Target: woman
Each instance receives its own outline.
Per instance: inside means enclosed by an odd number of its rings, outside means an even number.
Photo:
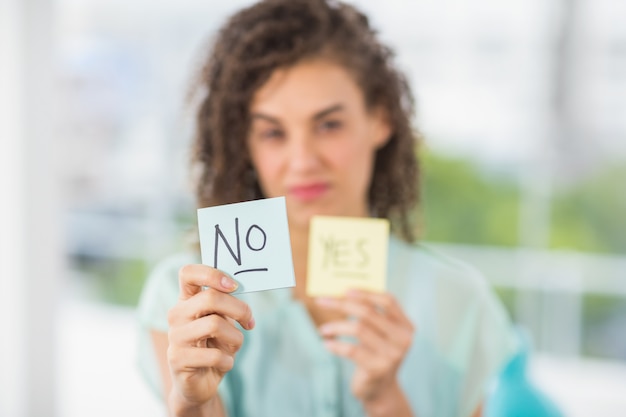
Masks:
[[[415,242],[410,220],[417,197],[418,183],[414,136],[410,123],[414,103],[406,81],[393,66],[391,51],[379,42],[366,17],[351,6],[319,0],[267,0],[236,13],[221,30],[200,77],[194,162],[198,171],[197,196],[200,207],[285,195],[296,280],[296,288],[231,296],[237,282],[219,271],[198,263],[198,254],[184,254],[165,261],[153,272],[144,289],[139,311],[144,336],[143,367],[155,388],[161,390],[171,415],[288,416],[480,416],[487,383],[515,348],[506,316],[480,276],[471,268],[435,254]],[[389,251],[388,293],[376,294],[356,290],[341,298],[313,300],[305,295],[309,221],[314,214],[389,218],[392,228]]]

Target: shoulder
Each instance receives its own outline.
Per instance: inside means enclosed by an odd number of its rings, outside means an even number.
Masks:
[[[154,283],[160,283],[172,281],[178,282],[178,272],[184,265],[193,264],[200,262],[200,255],[194,252],[189,251],[187,252],[181,252],[170,255],[158,261],[154,266],[148,276],[147,284]]]
[[[147,277],[142,289],[138,305],[139,320],[150,326],[165,331],[167,328],[166,320],[167,312],[177,301],[179,292],[178,273],[181,267],[187,264],[199,262],[199,255],[191,251],[177,253],[166,257],[156,263]]]
[[[184,252],[175,253],[161,259],[155,264],[151,272],[150,277],[170,276],[172,274],[177,275],[180,268],[186,264],[197,263],[201,260],[199,254],[191,251],[186,251]]]
[[[181,267],[187,264],[198,263],[199,261],[199,255],[193,252],[190,251],[186,252],[181,252],[173,254],[162,259],[155,264],[147,278],[145,285],[145,289],[148,290],[155,287],[162,288],[173,288],[178,292],[178,273]]]

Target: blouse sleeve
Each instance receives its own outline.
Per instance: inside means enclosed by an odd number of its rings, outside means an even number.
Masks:
[[[423,415],[452,417],[469,417],[486,398],[490,385],[507,361],[517,351],[517,340],[506,311],[482,274],[475,268],[421,243],[412,245],[392,240],[391,247],[394,261],[390,270],[390,277],[400,277],[391,282],[391,289],[403,303],[405,310],[417,328],[412,349],[404,362],[402,377],[407,390],[411,393],[412,404],[417,413]]]
[[[156,396],[162,398],[162,391],[161,376],[151,338],[151,331],[168,332],[168,326],[167,317],[169,309],[175,305],[178,299],[179,292],[178,279],[178,270],[185,264],[198,262],[191,254],[180,254],[168,258],[158,263],[149,275],[143,287],[136,312],[139,329],[137,359],[141,374]]]
[[[449,366],[460,378],[458,389],[456,415],[469,417],[486,398],[490,385],[506,363],[514,354],[518,348],[518,341],[507,313],[485,278],[478,270],[464,262],[448,257],[437,251],[427,248],[416,261],[429,272],[423,274],[432,280],[425,279],[429,284],[420,289],[424,294],[432,294],[432,300],[425,298],[422,302],[433,306],[424,310],[423,315],[433,319],[431,328],[428,322],[422,324],[422,329]]]

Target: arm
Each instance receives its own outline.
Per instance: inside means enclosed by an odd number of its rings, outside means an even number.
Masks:
[[[472,417],[481,417],[483,414],[483,405],[481,402],[481,405],[480,403],[475,411],[472,415]]]
[[[363,403],[366,412],[369,417],[386,416],[409,417],[414,417],[414,415],[407,399],[400,385],[395,381],[380,395],[375,398],[366,400]]]

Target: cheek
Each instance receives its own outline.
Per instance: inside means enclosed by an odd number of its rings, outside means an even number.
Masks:
[[[343,172],[344,177],[350,181],[354,191],[362,192],[364,187],[368,187],[372,173],[374,156],[374,150],[368,146],[358,142],[350,146],[345,148],[340,152],[335,152],[333,156],[337,169]]]
[[[257,176],[258,181],[264,193],[268,196],[272,194],[272,190],[276,185],[276,180],[279,174],[280,166],[279,161],[269,153],[257,152],[252,155],[252,164]]]

